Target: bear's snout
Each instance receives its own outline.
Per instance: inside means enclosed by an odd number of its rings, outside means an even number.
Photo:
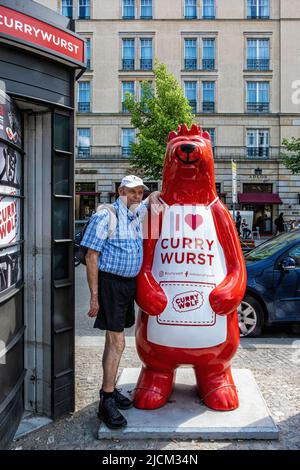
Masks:
[[[185,142],[187,143],[182,143],[175,147],[175,154],[178,160],[185,164],[189,164],[198,162],[199,156],[199,149],[197,145],[193,143]]]
[[[191,144],[183,144],[182,146],[181,144],[181,148],[180,146],[182,152],[185,153],[189,154],[193,152],[195,150],[196,146],[197,145]]]

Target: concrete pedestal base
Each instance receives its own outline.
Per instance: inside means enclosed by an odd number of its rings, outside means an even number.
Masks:
[[[250,370],[244,369],[233,370],[233,375],[238,391],[241,406],[236,410],[228,412],[219,412],[211,410],[202,404],[197,394],[194,371],[190,368],[181,368],[177,370],[176,385],[168,403],[163,407],[154,411],[140,410],[133,408],[122,412],[128,421],[128,425],[125,429],[118,431],[111,431],[102,422],[98,432],[98,439],[111,439],[112,437],[120,439],[166,439],[170,438],[183,439],[201,439],[210,440],[239,439],[278,439],[278,430],[270,414],[253,376]],[[128,368],[123,371],[118,382],[118,386],[124,394],[130,397],[138,379],[140,368]]]

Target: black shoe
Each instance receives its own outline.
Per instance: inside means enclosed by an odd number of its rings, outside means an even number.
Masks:
[[[113,393],[114,393],[115,402],[118,409],[125,410],[130,408],[133,406],[133,402],[128,398],[122,394],[121,394],[119,390],[115,388]]]
[[[127,425],[127,421],[123,415],[118,411],[115,401],[114,396],[107,398],[104,400],[102,396],[99,403],[98,418],[104,422],[110,429],[119,429],[124,427]]]

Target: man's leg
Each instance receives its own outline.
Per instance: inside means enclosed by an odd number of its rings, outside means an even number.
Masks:
[[[125,347],[125,337],[124,332],[119,333],[119,332],[106,331],[106,338],[105,347],[102,360],[103,372],[103,384],[102,388],[105,393],[111,393],[114,391],[117,374],[120,361],[123,352]]]
[[[127,421],[123,415],[118,410],[118,405],[116,402],[116,398],[115,383],[118,370],[119,364],[125,345],[124,333],[119,333],[110,331],[106,331],[106,341],[102,360],[103,370],[103,383],[102,388],[100,391],[100,399],[98,413],[98,417],[110,428],[115,429],[119,429],[127,425]]]

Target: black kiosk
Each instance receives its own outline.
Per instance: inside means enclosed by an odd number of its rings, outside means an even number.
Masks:
[[[84,72],[84,40],[74,33],[72,21],[30,0],[0,0],[0,449],[6,448],[13,437],[24,413],[38,414],[54,419],[74,409],[74,279],[73,256],[74,208],[74,95],[75,80]]]

